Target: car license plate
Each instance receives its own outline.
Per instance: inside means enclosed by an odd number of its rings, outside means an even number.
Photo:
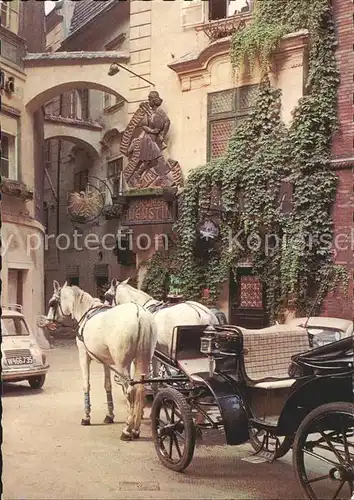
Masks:
[[[26,365],[33,364],[33,357],[31,356],[16,356],[18,357],[7,358],[7,363],[9,366]]]

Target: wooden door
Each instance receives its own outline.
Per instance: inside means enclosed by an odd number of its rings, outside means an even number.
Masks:
[[[236,280],[232,275],[230,279],[230,318],[232,324],[246,328],[253,329],[263,328],[268,326],[268,319],[265,308],[265,296],[263,284],[257,276],[253,275],[251,266],[238,269]]]

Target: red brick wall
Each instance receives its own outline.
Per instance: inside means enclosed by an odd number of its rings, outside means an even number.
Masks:
[[[341,128],[334,138],[333,145],[333,159],[347,160],[347,169],[337,169],[339,180],[336,202],[333,212],[335,225],[336,249],[336,263],[346,266],[350,275],[348,295],[346,297],[341,289],[327,297],[323,309],[323,313],[328,316],[333,316],[354,319],[354,283],[353,278],[354,266],[354,162],[349,162],[354,156],[353,146],[354,142],[354,109],[353,105],[354,85],[354,26],[353,21],[354,5],[353,0],[332,0],[335,18],[338,42],[337,57],[340,74],[340,84],[338,96],[338,114]]]

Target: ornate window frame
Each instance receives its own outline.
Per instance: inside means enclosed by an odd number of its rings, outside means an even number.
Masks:
[[[210,93],[208,93],[207,100],[207,161],[220,157],[222,153],[218,156],[213,156],[212,151],[213,141],[212,143],[213,125],[232,121],[233,126],[227,141],[228,142],[235,127],[244,119],[245,119],[254,108],[254,103],[252,93],[250,103],[246,102],[250,92],[258,91],[259,84],[254,85],[246,85],[238,87]],[[224,147],[228,147],[226,143]]]

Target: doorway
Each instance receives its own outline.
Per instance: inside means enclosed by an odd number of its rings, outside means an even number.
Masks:
[[[19,269],[8,269],[8,304],[14,305],[15,304],[19,305],[23,307],[24,298],[23,295],[23,290],[25,274],[26,271]]]
[[[265,307],[265,292],[263,284],[259,277],[254,275],[252,271],[252,267],[239,267],[235,277],[232,272],[230,278],[230,315],[231,323],[238,326],[250,329],[260,329],[268,326],[268,318]]]

